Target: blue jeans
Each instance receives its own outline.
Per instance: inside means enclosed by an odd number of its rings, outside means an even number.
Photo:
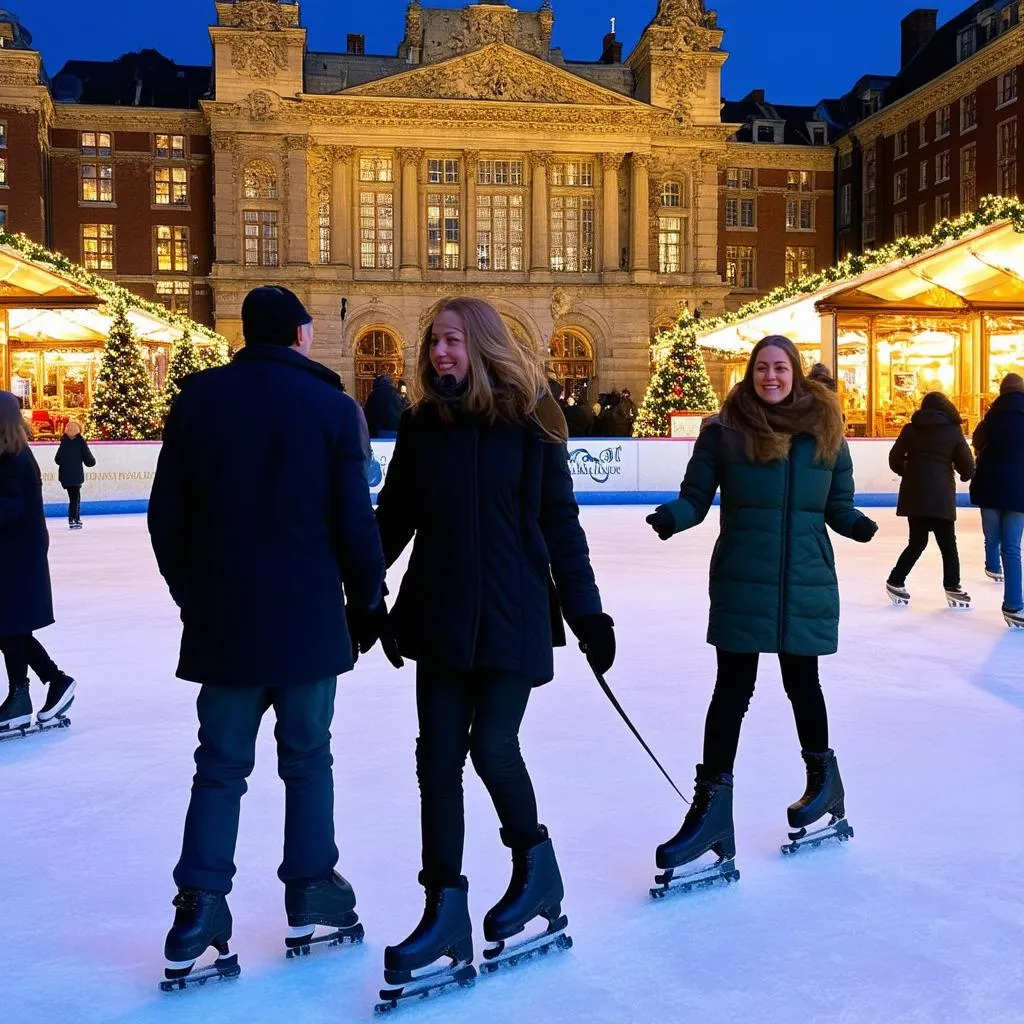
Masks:
[[[202,685],[198,698],[199,745],[195,753],[196,770],[184,829],[181,856],[174,870],[174,881],[179,888],[194,888],[227,894],[231,890],[241,799],[255,763],[256,738],[263,715],[271,707],[275,708],[278,773],[285,785],[284,854],[277,876],[286,883],[328,878],[339,859],[334,834],[334,802],[330,726],[334,708],[336,681],[334,677],[320,682],[284,688],[233,688]]]
[[[1004,579],[1003,610],[1018,611],[1024,606],[1024,593],[1022,587],[1021,539],[1024,532],[1024,513],[986,508],[981,508],[981,514],[985,548],[986,569],[999,572],[999,560],[1001,556]]]

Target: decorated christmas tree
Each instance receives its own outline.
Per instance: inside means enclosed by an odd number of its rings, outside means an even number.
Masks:
[[[226,342],[209,342],[196,347],[197,358],[201,369],[210,368],[227,364],[230,360],[230,351]]]
[[[163,423],[174,399],[180,391],[183,380],[188,376],[205,368],[187,327],[181,337],[174,345],[168,366],[163,388],[158,401],[159,422]]]
[[[150,373],[145,364],[136,336],[128,318],[126,304],[119,296],[110,303],[112,322],[99,369],[91,413],[91,432],[96,437],[112,440],[135,440],[155,437],[157,427],[154,409],[155,393]]]
[[[670,431],[669,414],[674,411],[712,413],[718,409],[720,402],[711,385],[702,354],[697,342],[697,327],[699,322],[686,310],[675,326],[659,335],[656,345],[667,353],[659,362],[653,374],[634,426],[634,437],[667,436]]]

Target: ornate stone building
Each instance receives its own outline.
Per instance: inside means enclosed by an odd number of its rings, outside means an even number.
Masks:
[[[237,337],[240,298],[259,281],[280,280],[297,291],[318,319],[318,356],[339,369],[359,394],[380,368],[406,373],[432,304],[447,294],[472,294],[493,300],[516,332],[550,356],[552,374],[579,387],[596,377],[596,389],[628,385],[640,391],[649,376],[649,338],[656,324],[672,320],[685,305],[718,310],[727,291],[717,272],[717,165],[730,130],[720,119],[721,30],[699,0],[662,0],[634,53],[620,63],[613,35],[605,40],[605,62],[575,64],[550,47],[553,13],[549,1],[529,13],[501,3],[477,3],[458,11],[408,5],[405,35],[394,58],[366,57],[356,36],[347,54],[309,53],[297,3],[218,3],[213,38],[216,99],[201,104],[213,135],[216,259],[212,273],[217,329]]]

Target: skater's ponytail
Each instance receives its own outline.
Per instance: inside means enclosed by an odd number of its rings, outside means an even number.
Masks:
[[[0,391],[0,456],[7,455],[19,455],[27,446],[28,442],[31,438],[31,429],[22,415],[18,400],[12,393],[5,391]]]

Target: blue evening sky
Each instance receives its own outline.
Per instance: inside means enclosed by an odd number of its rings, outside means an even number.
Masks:
[[[899,62],[899,20],[918,5],[938,8],[940,24],[968,6],[969,0],[915,3],[911,0],[857,0],[856,5],[812,0],[707,0],[706,6],[719,10],[719,23],[726,31],[724,47],[730,55],[724,69],[723,95],[737,100],[754,88],[765,88],[768,99],[785,103],[809,103],[846,92],[862,73],[895,73]],[[165,0],[161,3],[136,0],[107,0],[98,6],[77,0],[0,0],[2,4],[15,12],[32,35],[52,75],[69,59],[112,59],[129,50],[152,46],[180,63],[202,64],[211,61],[207,26],[214,17],[214,0]],[[406,0],[301,0],[300,7],[312,49],[342,51],[347,32],[364,33],[367,53],[393,54],[403,34]],[[570,59],[597,60],[611,16],[616,17],[617,34],[627,55],[656,11],[658,0],[554,0],[554,42]],[[462,8],[467,0],[428,0],[423,6]],[[542,0],[520,0],[512,5],[524,10],[537,10]]]

